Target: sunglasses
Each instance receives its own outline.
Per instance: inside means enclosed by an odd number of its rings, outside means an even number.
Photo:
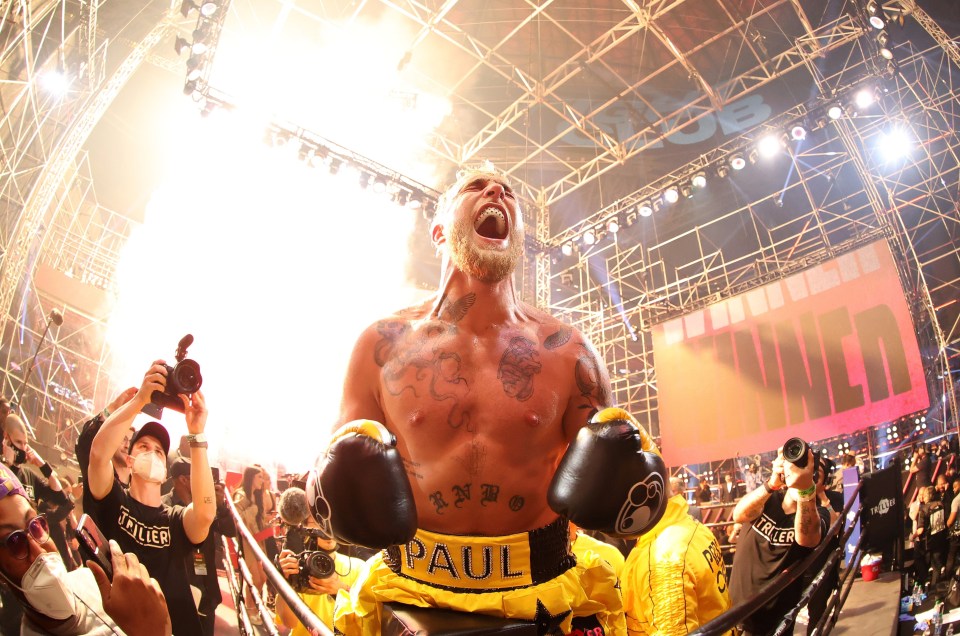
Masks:
[[[10,533],[3,541],[3,545],[15,559],[21,560],[26,559],[29,554],[29,537],[32,537],[34,541],[40,544],[46,543],[49,539],[49,527],[46,518],[41,514],[30,520],[27,524],[26,530],[17,530]]]

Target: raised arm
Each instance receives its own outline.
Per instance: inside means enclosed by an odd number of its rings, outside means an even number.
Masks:
[[[766,481],[766,486],[762,485],[740,499],[734,509],[733,516],[733,521],[737,523],[750,523],[759,517],[767,501],[773,492],[780,490],[785,484],[783,472],[784,462],[781,451],[773,462],[771,477]]]
[[[822,521],[817,508],[816,495],[813,474],[816,463],[812,450],[808,450],[808,460],[803,468],[791,462],[784,462],[784,478],[788,487],[792,489],[792,496],[797,500],[797,509],[794,521],[795,540],[799,545],[809,548],[815,547],[820,543],[822,536]]]
[[[157,360],[146,372],[140,387],[129,401],[125,402],[107,417],[91,443],[87,487],[94,499],[100,500],[108,495],[113,486],[114,472],[111,459],[120,446],[136,415],[150,401],[153,391],[162,391],[166,383],[166,369],[162,360]]]
[[[189,442],[191,463],[191,486],[192,502],[188,505],[183,518],[184,530],[190,540],[196,544],[201,543],[207,536],[216,514],[215,490],[207,455],[207,442],[194,439],[204,433],[207,417],[207,411],[202,391],[198,391],[190,396],[180,395],[181,399],[184,403],[184,413],[189,434],[193,436]]]

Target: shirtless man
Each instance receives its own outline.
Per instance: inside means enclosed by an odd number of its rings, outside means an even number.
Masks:
[[[433,243],[442,254],[441,281],[435,299],[397,313],[368,327],[356,343],[347,373],[339,422],[380,421],[395,438],[415,502],[417,536],[405,545],[391,547],[368,568],[367,579],[354,586],[349,603],[341,596],[336,628],[345,633],[378,634],[380,613],[377,602],[393,600],[536,620],[545,631],[579,625],[603,627],[603,633],[626,633],[614,574],[600,558],[578,562],[570,554],[566,520],[548,506],[548,490],[562,455],[591,417],[612,403],[609,378],[594,348],[577,330],[520,301],[511,276],[523,251],[524,225],[515,195],[502,175],[476,170],[462,174],[439,201],[431,229]]]

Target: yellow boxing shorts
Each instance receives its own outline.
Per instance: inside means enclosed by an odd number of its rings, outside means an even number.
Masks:
[[[477,537],[440,534],[422,530],[406,545],[392,547],[370,559],[349,592],[339,592],[335,611],[335,628],[345,635],[376,636],[380,634],[381,603],[392,602],[536,621],[539,625],[573,634],[626,636],[625,620],[616,576],[608,563],[592,553],[581,563],[570,553],[568,527],[564,518],[539,529],[507,536]]]

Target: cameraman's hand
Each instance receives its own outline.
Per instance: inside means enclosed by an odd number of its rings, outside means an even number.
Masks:
[[[348,589],[342,582],[338,574],[334,572],[330,577],[320,579],[310,576],[308,579],[310,587],[315,593],[323,594],[336,595],[340,589]]]
[[[184,405],[184,414],[189,434],[199,434],[204,432],[207,418],[207,411],[204,397],[202,391],[198,390],[197,392],[190,395],[179,395]]]
[[[299,573],[299,568],[297,556],[291,551],[285,549],[280,552],[279,557],[279,563],[281,571],[287,579],[288,578],[295,576]]]
[[[816,462],[812,450],[808,449],[806,466],[801,468],[790,462],[783,462],[786,485],[790,488],[794,488],[800,490],[806,490],[814,485],[813,473]]]
[[[154,391],[164,391],[167,379],[167,373],[164,360],[156,360],[146,373],[140,387],[134,396],[134,401],[143,407],[150,402]]]
[[[107,405],[106,409],[109,413],[113,413],[122,406],[134,398],[138,390],[136,387],[129,387],[122,392]]]
[[[172,629],[167,606],[164,595],[155,579],[151,578],[147,570],[132,553],[123,554],[115,540],[109,541],[113,571],[113,580],[109,580],[99,565],[93,561],[85,562],[92,572],[100,591],[103,608],[107,613],[125,633],[146,636],[170,636]]]
[[[785,461],[782,454],[782,447],[778,449],[777,457],[772,461],[771,474],[767,482],[768,486],[775,491],[780,489],[785,485],[784,470]]]
[[[44,464],[44,460],[39,455],[28,443],[24,449],[26,456],[27,461],[38,467],[40,467]]]

